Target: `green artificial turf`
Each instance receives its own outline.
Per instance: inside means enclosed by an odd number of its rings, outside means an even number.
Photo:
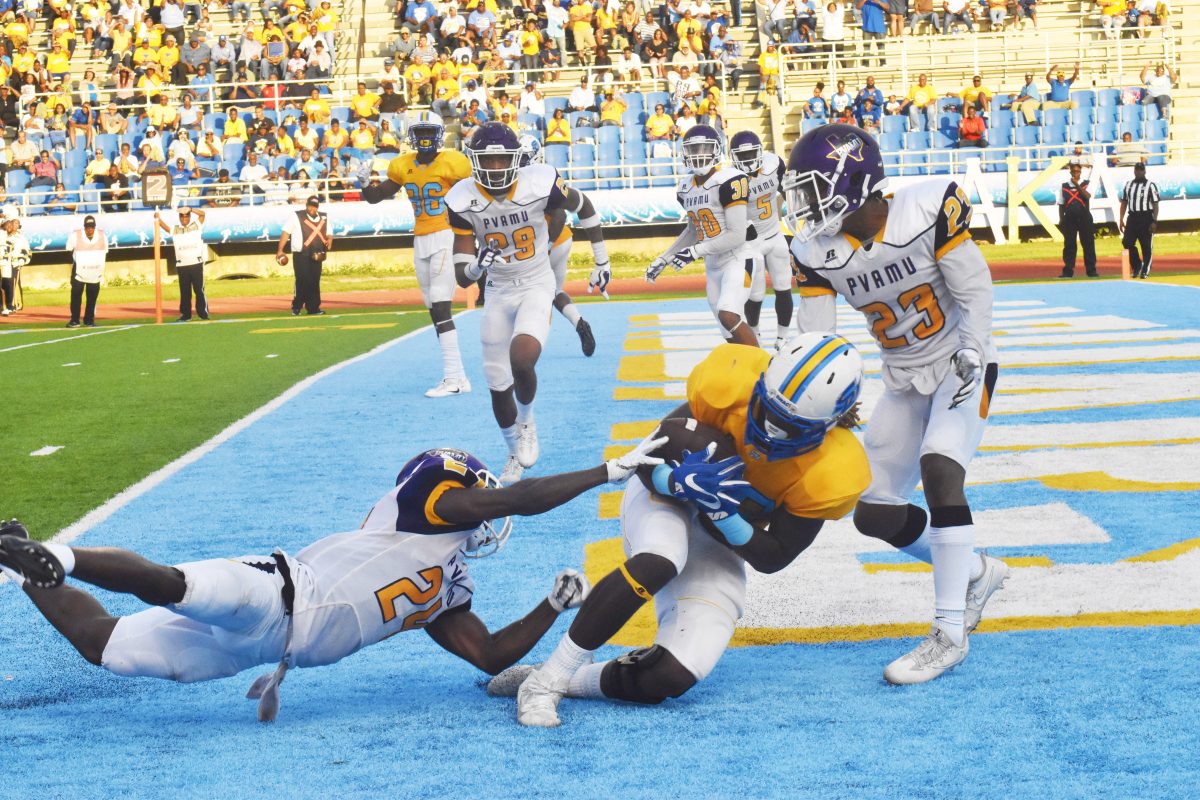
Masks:
[[[5,391],[0,427],[0,518],[22,518],[36,537],[45,539],[124,489],[198,445],[306,377],[428,323],[425,313],[377,313],[359,315],[284,318],[158,326],[144,325],[124,329],[39,330],[0,336],[0,383]],[[50,455],[35,458],[29,454],[48,445],[64,448]],[[65,337],[71,340],[14,350],[14,346]]]

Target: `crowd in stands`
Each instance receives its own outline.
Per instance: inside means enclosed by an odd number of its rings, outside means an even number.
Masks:
[[[411,106],[430,107],[467,135],[482,122],[496,119],[546,142],[548,157],[570,166],[659,160],[673,155],[673,143],[696,123],[724,127],[722,93],[739,89],[743,71],[759,72],[758,103],[773,95],[782,101],[783,50],[811,40],[840,41],[851,18],[859,19],[867,44],[927,21],[937,32],[976,21],[975,3],[947,0],[939,11],[926,0],[869,0],[818,7],[814,0],[761,0],[760,9],[767,40],[756,63],[748,63],[730,29],[740,23],[741,3],[724,0],[636,0],[523,2],[403,0],[396,5],[397,37],[381,71],[342,95],[331,94],[340,14],[328,0],[213,0],[0,0],[0,172],[6,173],[4,193],[50,213],[138,208],[137,182],[148,169],[167,169],[188,204],[213,206],[294,202],[318,190],[354,199],[361,165],[403,150],[404,112]],[[986,148],[1017,143],[994,130],[1043,127],[1058,145],[1061,117],[1049,111],[1076,102],[1069,79],[1050,77],[1045,99],[1033,81],[992,109],[993,94],[980,80],[944,97],[922,75],[903,97],[884,96],[871,79],[853,97],[841,81],[827,96],[819,82],[804,107],[805,126],[836,119],[861,125],[894,146],[896,135],[924,134],[928,143]],[[1163,65],[1142,71],[1143,88],[1119,93],[1122,106],[1135,104],[1143,113],[1119,111],[1110,141],[1126,130],[1136,142],[1164,132],[1175,74]],[[544,87],[568,67],[588,67],[569,96],[548,96]],[[1088,125],[1101,139],[1109,118],[1071,108],[1063,126]],[[1005,14],[1020,13],[1036,24],[1036,0],[1021,0]],[[1158,2],[1149,24],[1163,23],[1170,8]],[[1102,92],[1086,108],[1112,107]],[[989,19],[1000,25],[998,0]],[[211,13],[222,17],[218,34]]]

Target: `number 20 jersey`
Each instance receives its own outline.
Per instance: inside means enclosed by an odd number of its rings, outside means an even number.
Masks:
[[[359,530],[334,534],[311,544],[295,555],[297,565],[293,647],[298,667],[310,667],[333,663],[363,648],[401,632],[424,627],[446,611],[470,602],[474,589],[461,549],[475,526],[452,525],[437,517],[433,507],[445,491],[469,490],[475,476],[463,466],[470,457],[455,450],[430,451],[406,465],[397,478],[397,486],[377,502]]]
[[[567,187],[554,168],[543,164],[535,164],[520,168],[514,183],[507,192],[495,197],[471,179],[458,182],[446,196],[451,227],[456,234],[475,236],[481,247],[485,242],[500,250],[505,263],[498,263],[489,268],[489,277],[505,280],[527,277],[551,271],[547,212],[566,206]]]
[[[971,207],[963,189],[956,182],[937,178],[903,187],[888,198],[889,210],[886,225],[868,246],[843,233],[817,237],[805,243],[793,238],[791,250],[799,270],[801,294],[838,293],[866,316],[869,330],[879,344],[884,365],[893,368],[912,368],[943,362],[948,364],[951,356],[962,346],[959,329],[962,313],[959,303],[949,290],[942,270],[953,266],[938,264],[958,247],[971,240],[969,229]],[[994,353],[989,336],[983,347],[985,359]],[[990,317],[990,291],[987,300]]]

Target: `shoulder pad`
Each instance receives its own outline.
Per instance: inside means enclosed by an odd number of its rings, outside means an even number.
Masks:
[[[901,245],[909,243],[930,229],[935,223],[948,190],[953,194],[953,187],[957,187],[957,183],[952,180],[943,178],[926,180],[905,186],[897,190],[889,200],[888,225],[889,229],[887,238],[890,244]]]
[[[474,180],[470,178],[464,178],[453,185],[445,195],[445,203],[450,210],[461,213],[486,205],[486,201],[475,187]]]
[[[723,184],[736,177],[745,177],[745,173],[732,166],[726,166],[718,169],[708,180],[709,185]]]
[[[558,178],[557,170],[552,166],[545,164],[531,164],[520,169],[517,174],[517,185],[512,197],[512,201],[523,205],[549,196]]]

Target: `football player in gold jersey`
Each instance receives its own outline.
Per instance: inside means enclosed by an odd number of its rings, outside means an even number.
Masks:
[[[403,189],[412,205],[415,219],[414,236],[414,263],[419,286],[437,333],[443,360],[443,380],[424,394],[429,397],[442,397],[470,392],[471,387],[464,370],[451,311],[455,280],[452,252],[454,236],[450,228],[443,198],[452,185],[472,174],[468,160],[458,151],[441,149],[444,137],[444,127],[441,118],[431,112],[423,111],[411,114],[408,123],[408,141],[414,151],[393,158],[388,164],[386,181],[373,186],[361,178],[363,198],[373,204],[393,197]]]

